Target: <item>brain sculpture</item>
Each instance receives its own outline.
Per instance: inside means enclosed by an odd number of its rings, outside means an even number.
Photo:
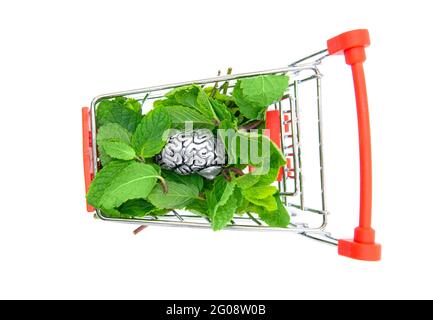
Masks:
[[[161,153],[156,156],[156,161],[162,168],[172,170],[181,175],[187,175],[193,173],[197,173],[208,179],[214,179],[220,173],[225,162],[225,152],[223,143],[213,135],[211,131],[204,129],[198,129],[196,130],[176,133],[169,138]]]

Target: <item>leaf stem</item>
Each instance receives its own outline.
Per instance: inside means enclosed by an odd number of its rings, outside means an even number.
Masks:
[[[223,89],[223,94],[227,94],[229,83],[227,80],[222,86],[221,88]],[[232,67],[229,67],[227,70],[227,75],[231,75],[232,73]]]
[[[158,178],[159,180],[164,193],[168,193],[168,186],[165,180],[162,176],[159,176]]]
[[[230,182],[231,180],[230,174],[227,172],[229,171],[228,168],[225,168],[222,170],[222,174],[225,179],[226,180]]]
[[[241,169],[234,167],[229,167],[231,168],[227,168],[231,171],[240,176],[243,176],[244,174],[244,173]]]
[[[133,234],[136,235],[149,226],[146,225],[142,225],[140,226],[133,231]]]
[[[216,81],[210,95],[213,99],[215,95],[218,87],[218,81]],[[221,70],[218,70],[217,76],[219,77],[221,74]]]
[[[261,125],[263,122],[263,120],[257,120],[252,122],[247,125],[239,127],[240,130],[249,130],[254,129]]]

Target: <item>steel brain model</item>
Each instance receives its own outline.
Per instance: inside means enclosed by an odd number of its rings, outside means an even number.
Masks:
[[[185,175],[197,173],[208,179],[214,179],[220,173],[225,162],[225,151],[223,143],[213,135],[211,131],[204,129],[199,129],[195,130],[176,133],[169,138],[161,153],[156,156],[156,161],[162,168],[172,170],[181,175]]]

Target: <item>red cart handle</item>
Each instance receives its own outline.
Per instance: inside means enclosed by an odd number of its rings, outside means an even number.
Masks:
[[[370,44],[370,40],[368,30],[363,29],[346,32],[327,41],[329,55],[344,54],[346,63],[351,66],[354,84],[356,101],[358,123],[360,166],[360,207],[359,226],[355,229],[354,240],[340,240],[338,244],[338,252],[341,255],[360,260],[377,261],[381,259],[381,246],[375,243],[375,231],[371,228],[372,190],[372,170],[370,130],[368,104],[366,85],[363,66],[363,62],[366,60],[365,49]]]
[[[90,184],[93,179],[93,175],[94,175],[93,171],[92,150],[91,126],[90,121],[90,112],[88,107],[82,107],[82,126],[83,148],[83,160],[84,168],[85,190],[87,195]],[[86,202],[88,212],[93,212],[95,209]]]

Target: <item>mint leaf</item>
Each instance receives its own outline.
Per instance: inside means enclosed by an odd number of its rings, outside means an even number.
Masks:
[[[213,99],[223,103],[228,103],[233,100],[234,99],[230,96],[226,94],[221,93],[218,89],[216,90],[215,91],[213,86],[211,87],[207,87],[203,89],[208,96],[213,98]]]
[[[97,134],[97,142],[98,144],[103,141],[106,140],[113,140],[122,141],[128,144],[130,143],[131,135],[127,130],[120,125],[116,123],[109,123],[99,128]]]
[[[138,101],[134,99],[130,98],[129,98],[125,101],[124,106],[140,114],[142,113],[142,104]]]
[[[212,191],[215,196],[217,200],[217,205],[221,205],[225,204],[225,203],[233,192],[236,184],[233,182],[229,182],[225,180],[223,176],[218,176],[214,181],[213,187],[213,191]]]
[[[240,113],[244,116],[249,119],[261,119],[263,115],[263,110],[267,107],[259,106],[258,106],[250,102],[245,98],[244,99],[241,87],[241,83],[242,82],[238,81],[235,86],[232,94],[236,104],[239,108]]]
[[[222,230],[233,218],[234,214],[239,206],[241,205],[242,199],[242,195],[239,188],[235,186],[232,188],[226,189],[225,194],[230,194],[227,198],[225,202],[221,200],[217,202],[214,194],[209,194],[211,201],[209,202],[211,206],[210,208],[210,214],[211,224],[214,231]]]
[[[131,160],[135,158],[135,150],[129,145],[124,142],[120,141],[110,140],[103,140],[101,144],[100,145],[101,147],[106,153],[110,157],[122,160]]]
[[[214,231],[220,230],[226,226],[232,219],[237,208],[241,203],[242,199],[242,195],[239,188],[236,186],[235,182],[227,182],[223,177],[219,176],[214,180],[214,187],[212,191],[206,191],[206,198],[210,220]]]
[[[232,114],[229,110],[225,104],[221,103],[218,101],[210,98],[210,101],[216,115],[220,121],[221,122],[226,122],[224,129],[233,128],[233,130],[236,126],[236,122]]]
[[[186,175],[179,175],[171,171],[165,170],[162,173],[168,188],[168,192],[164,193],[161,186],[157,185],[148,196],[148,200],[154,205],[159,208],[176,209],[181,209],[190,204],[195,199],[199,199],[199,193],[203,186],[204,182],[202,177],[196,174]]]
[[[124,106],[120,103],[114,100],[102,100],[98,105],[96,111],[96,122],[98,128],[110,123],[117,123],[130,132],[134,132],[141,119],[141,114],[134,111]]]
[[[251,187],[257,183],[260,179],[260,176],[258,175],[253,175],[250,173],[249,173],[242,176],[237,177],[235,180],[237,185],[242,189],[247,189]]]
[[[217,230],[226,226],[232,219],[237,209],[242,203],[243,198],[240,189],[236,186],[232,195],[225,204],[220,207],[214,217],[215,223],[214,228]]]
[[[141,217],[145,216],[149,214],[153,211],[157,209],[157,208],[147,201],[143,199],[132,199],[134,200],[129,200],[121,205],[118,209],[118,211],[122,214],[134,217]]]
[[[253,197],[244,193],[244,195],[245,199],[258,206],[264,207],[265,209],[269,211],[273,211],[277,209],[277,203],[274,196],[270,196],[260,199]]]
[[[276,181],[279,171],[280,167],[274,166],[276,165],[271,165],[271,166],[267,172],[260,173],[260,167],[255,174],[258,174],[260,178],[256,185],[256,186],[261,185],[261,186],[266,185],[268,185]]]
[[[251,204],[247,199],[243,198],[242,199],[240,203],[240,204],[236,210],[236,214],[240,215],[240,216],[247,212],[251,211],[255,211],[253,210],[251,210]]]
[[[178,105],[177,101],[173,98],[164,98],[162,99],[154,100],[153,105],[154,108],[161,107],[171,106]]]
[[[218,120],[216,115],[209,98],[201,87],[199,87],[199,90],[197,96],[197,104],[200,109],[206,112],[204,113],[217,120]]]
[[[151,205],[143,199],[133,199],[135,200],[130,200],[125,203],[119,208],[109,208],[111,209],[103,208],[101,209],[103,216],[110,218],[121,219],[130,219],[142,217],[150,215],[155,216],[165,215],[169,211],[164,209],[159,209]]]
[[[279,100],[287,89],[288,87],[288,77],[284,75],[260,75],[262,76],[257,76],[238,80],[233,90],[232,95],[236,104],[238,105],[241,113],[246,117],[250,119],[258,119],[263,118],[264,112],[267,107],[274,102]]]
[[[109,154],[111,152],[107,152],[102,145],[108,141],[122,143],[129,145],[130,144],[131,134],[124,128],[120,125],[115,123],[110,123],[103,126],[98,130],[96,139],[98,144],[99,158],[103,166],[107,164],[112,160]],[[134,155],[124,156],[120,156],[111,155],[115,158],[126,160],[130,160],[134,158],[135,154],[134,151]],[[130,150],[127,152],[131,153],[131,147],[125,147],[123,148]],[[112,144],[107,148],[113,149]]]
[[[261,106],[267,106],[281,98],[285,91],[288,87],[288,77],[284,75],[261,75],[259,76],[252,77],[239,80],[242,91],[243,97],[256,105]]]
[[[211,119],[217,119],[214,111],[209,100],[209,98],[201,87],[197,85],[189,85],[173,89],[165,95],[168,99],[173,100],[182,105],[193,109]]]
[[[153,156],[160,152],[166,143],[164,135],[171,126],[170,118],[163,108],[157,108],[145,115],[141,121],[132,137],[132,143],[138,155],[145,158],[148,158]]]
[[[131,162],[112,161],[105,166],[97,173],[90,186],[87,195],[87,200],[89,204],[96,208],[100,208],[101,199],[104,194],[105,190],[109,187],[118,173],[131,164]]]
[[[194,200],[193,200],[189,203],[188,204],[185,209],[193,213],[197,214],[201,216],[207,217],[209,213],[208,212],[208,208],[206,202],[207,201],[196,199]]]
[[[105,217],[118,219],[116,218],[131,218],[131,217],[126,215],[122,215],[116,208],[101,208],[102,214]]]
[[[149,165],[157,172],[160,177],[161,175],[161,168],[158,164],[152,163],[146,163]]]
[[[212,119],[205,115],[199,112],[194,109],[188,107],[177,105],[173,105],[171,106],[164,106],[165,110],[169,116],[174,128],[183,129],[186,122],[193,122],[194,128],[207,128],[212,130],[216,126]]]
[[[153,205],[149,202],[143,199],[136,199],[127,201],[123,204],[117,209],[121,216],[122,217],[141,217],[149,215],[162,215],[167,214],[168,210],[158,208]]]
[[[278,190],[275,186],[255,186],[247,189],[243,191],[243,195],[248,198],[262,199],[266,198],[275,194]]]
[[[197,103],[197,96],[198,92],[200,89],[200,87],[196,85],[187,85],[189,86],[184,86],[177,88],[174,89],[165,94],[165,97],[178,103],[191,108],[198,108]]]
[[[120,96],[113,99],[112,98],[113,101],[118,103],[123,106],[132,110],[140,114],[141,114],[142,104],[138,101],[136,99],[123,97],[124,96]]]
[[[166,178],[165,181],[168,187],[168,192],[165,194],[160,184],[156,185],[149,195],[148,200],[155,206],[159,208],[172,209],[182,209],[187,205],[194,199],[198,197],[199,192],[196,186],[192,185],[188,185],[170,180],[169,178]]]
[[[260,218],[267,224],[272,227],[280,227],[284,228],[288,226],[290,222],[290,217],[279,196],[280,195],[275,195],[274,197],[277,205],[277,209],[273,211],[267,210],[262,207],[256,207],[255,210],[259,215]]]
[[[190,187],[194,187],[198,190],[196,191],[199,192],[202,190],[204,183],[204,178],[197,174],[181,175],[180,175],[172,171],[166,170],[165,169],[162,173],[163,177],[169,181],[171,181],[186,185]]]
[[[102,196],[96,207],[105,208],[116,208],[128,200],[139,198],[146,198],[155,185],[158,178],[160,177],[157,171],[150,165],[136,162],[133,162],[128,165],[116,173],[108,187],[104,191]]]

